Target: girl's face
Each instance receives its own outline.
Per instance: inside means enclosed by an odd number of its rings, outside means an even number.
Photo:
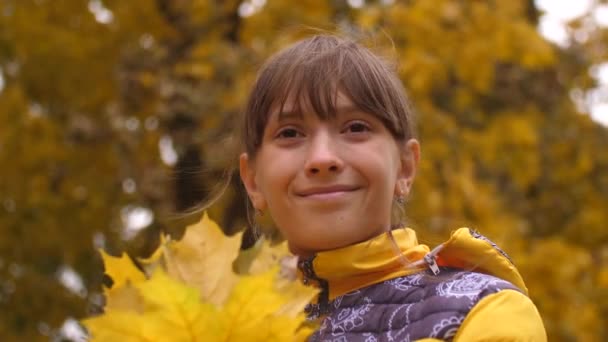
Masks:
[[[395,196],[406,196],[410,190],[419,157],[419,143],[414,139],[401,143],[397,142],[381,121],[373,115],[358,110],[347,97],[339,93],[336,105],[338,114],[333,118],[322,120],[304,107],[304,113],[294,113],[291,100],[286,103],[281,114],[276,110],[271,114],[264,132],[261,146],[253,160],[245,153],[240,156],[240,167],[241,177],[255,208],[269,211],[275,223],[287,240],[293,253],[304,256],[361,242],[390,229],[392,204]]]

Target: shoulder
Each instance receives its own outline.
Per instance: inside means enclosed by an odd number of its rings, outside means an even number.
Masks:
[[[541,342],[548,341],[542,320],[536,307],[528,297],[520,292],[511,290],[505,290],[487,296],[480,300],[470,311],[462,323],[453,341],[537,341]]]

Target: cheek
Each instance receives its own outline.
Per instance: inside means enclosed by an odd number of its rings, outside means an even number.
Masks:
[[[260,160],[263,166],[257,174],[257,183],[261,192],[265,198],[271,210],[276,206],[281,204],[287,194],[290,178],[289,161],[279,157],[275,157],[273,158],[265,158]]]
[[[390,153],[386,153],[383,157],[378,160],[376,164],[377,168],[375,171],[374,175],[379,181],[380,188],[387,200],[392,200],[394,193],[399,171],[400,164],[398,156],[394,156],[397,154]]]
[[[385,177],[389,177],[391,181],[397,178],[400,167],[400,158],[398,154],[395,150],[395,148],[391,148],[391,146],[383,146],[382,148],[378,148],[375,153],[370,154],[374,157],[373,162],[372,162],[376,169],[376,174],[384,176],[386,181],[390,181]]]

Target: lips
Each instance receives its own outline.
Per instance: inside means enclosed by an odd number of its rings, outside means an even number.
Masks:
[[[297,195],[303,197],[319,196],[337,194],[355,191],[360,188],[356,186],[342,185],[331,185],[333,186],[310,187],[305,189],[301,191],[296,192]]]

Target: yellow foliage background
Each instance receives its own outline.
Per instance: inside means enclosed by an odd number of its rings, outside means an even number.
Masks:
[[[97,249],[138,258],[151,257],[167,234],[177,241],[195,218],[179,215],[214,194],[234,160],[232,132],[257,68],[270,54],[317,29],[344,32],[362,31],[365,43],[399,65],[399,73],[417,111],[423,156],[414,191],[405,207],[409,222],[430,246],[443,241],[452,229],[469,225],[491,238],[510,254],[520,268],[544,320],[551,341],[602,341],[607,339],[608,289],[608,131],[581,112],[580,101],[597,83],[589,69],[606,60],[608,36],[604,27],[589,27],[589,14],[572,21],[568,28],[572,37],[584,27],[588,32],[586,39],[574,39],[563,48],[545,41],[536,30],[540,14],[532,1],[461,1],[457,0],[365,1],[361,8],[350,7],[347,1],[153,0],[3,0],[0,4],[0,282],[0,340],[5,341],[59,340],[65,319],[81,319],[100,312],[104,302],[102,262]],[[225,195],[208,211],[233,238],[230,246],[249,247],[253,242],[250,232],[235,236],[247,225],[243,191],[233,177]],[[178,250],[195,259],[200,250]],[[198,291],[184,291],[184,296],[204,296]],[[165,270],[180,269],[168,259]],[[149,275],[170,283],[161,273]]]

